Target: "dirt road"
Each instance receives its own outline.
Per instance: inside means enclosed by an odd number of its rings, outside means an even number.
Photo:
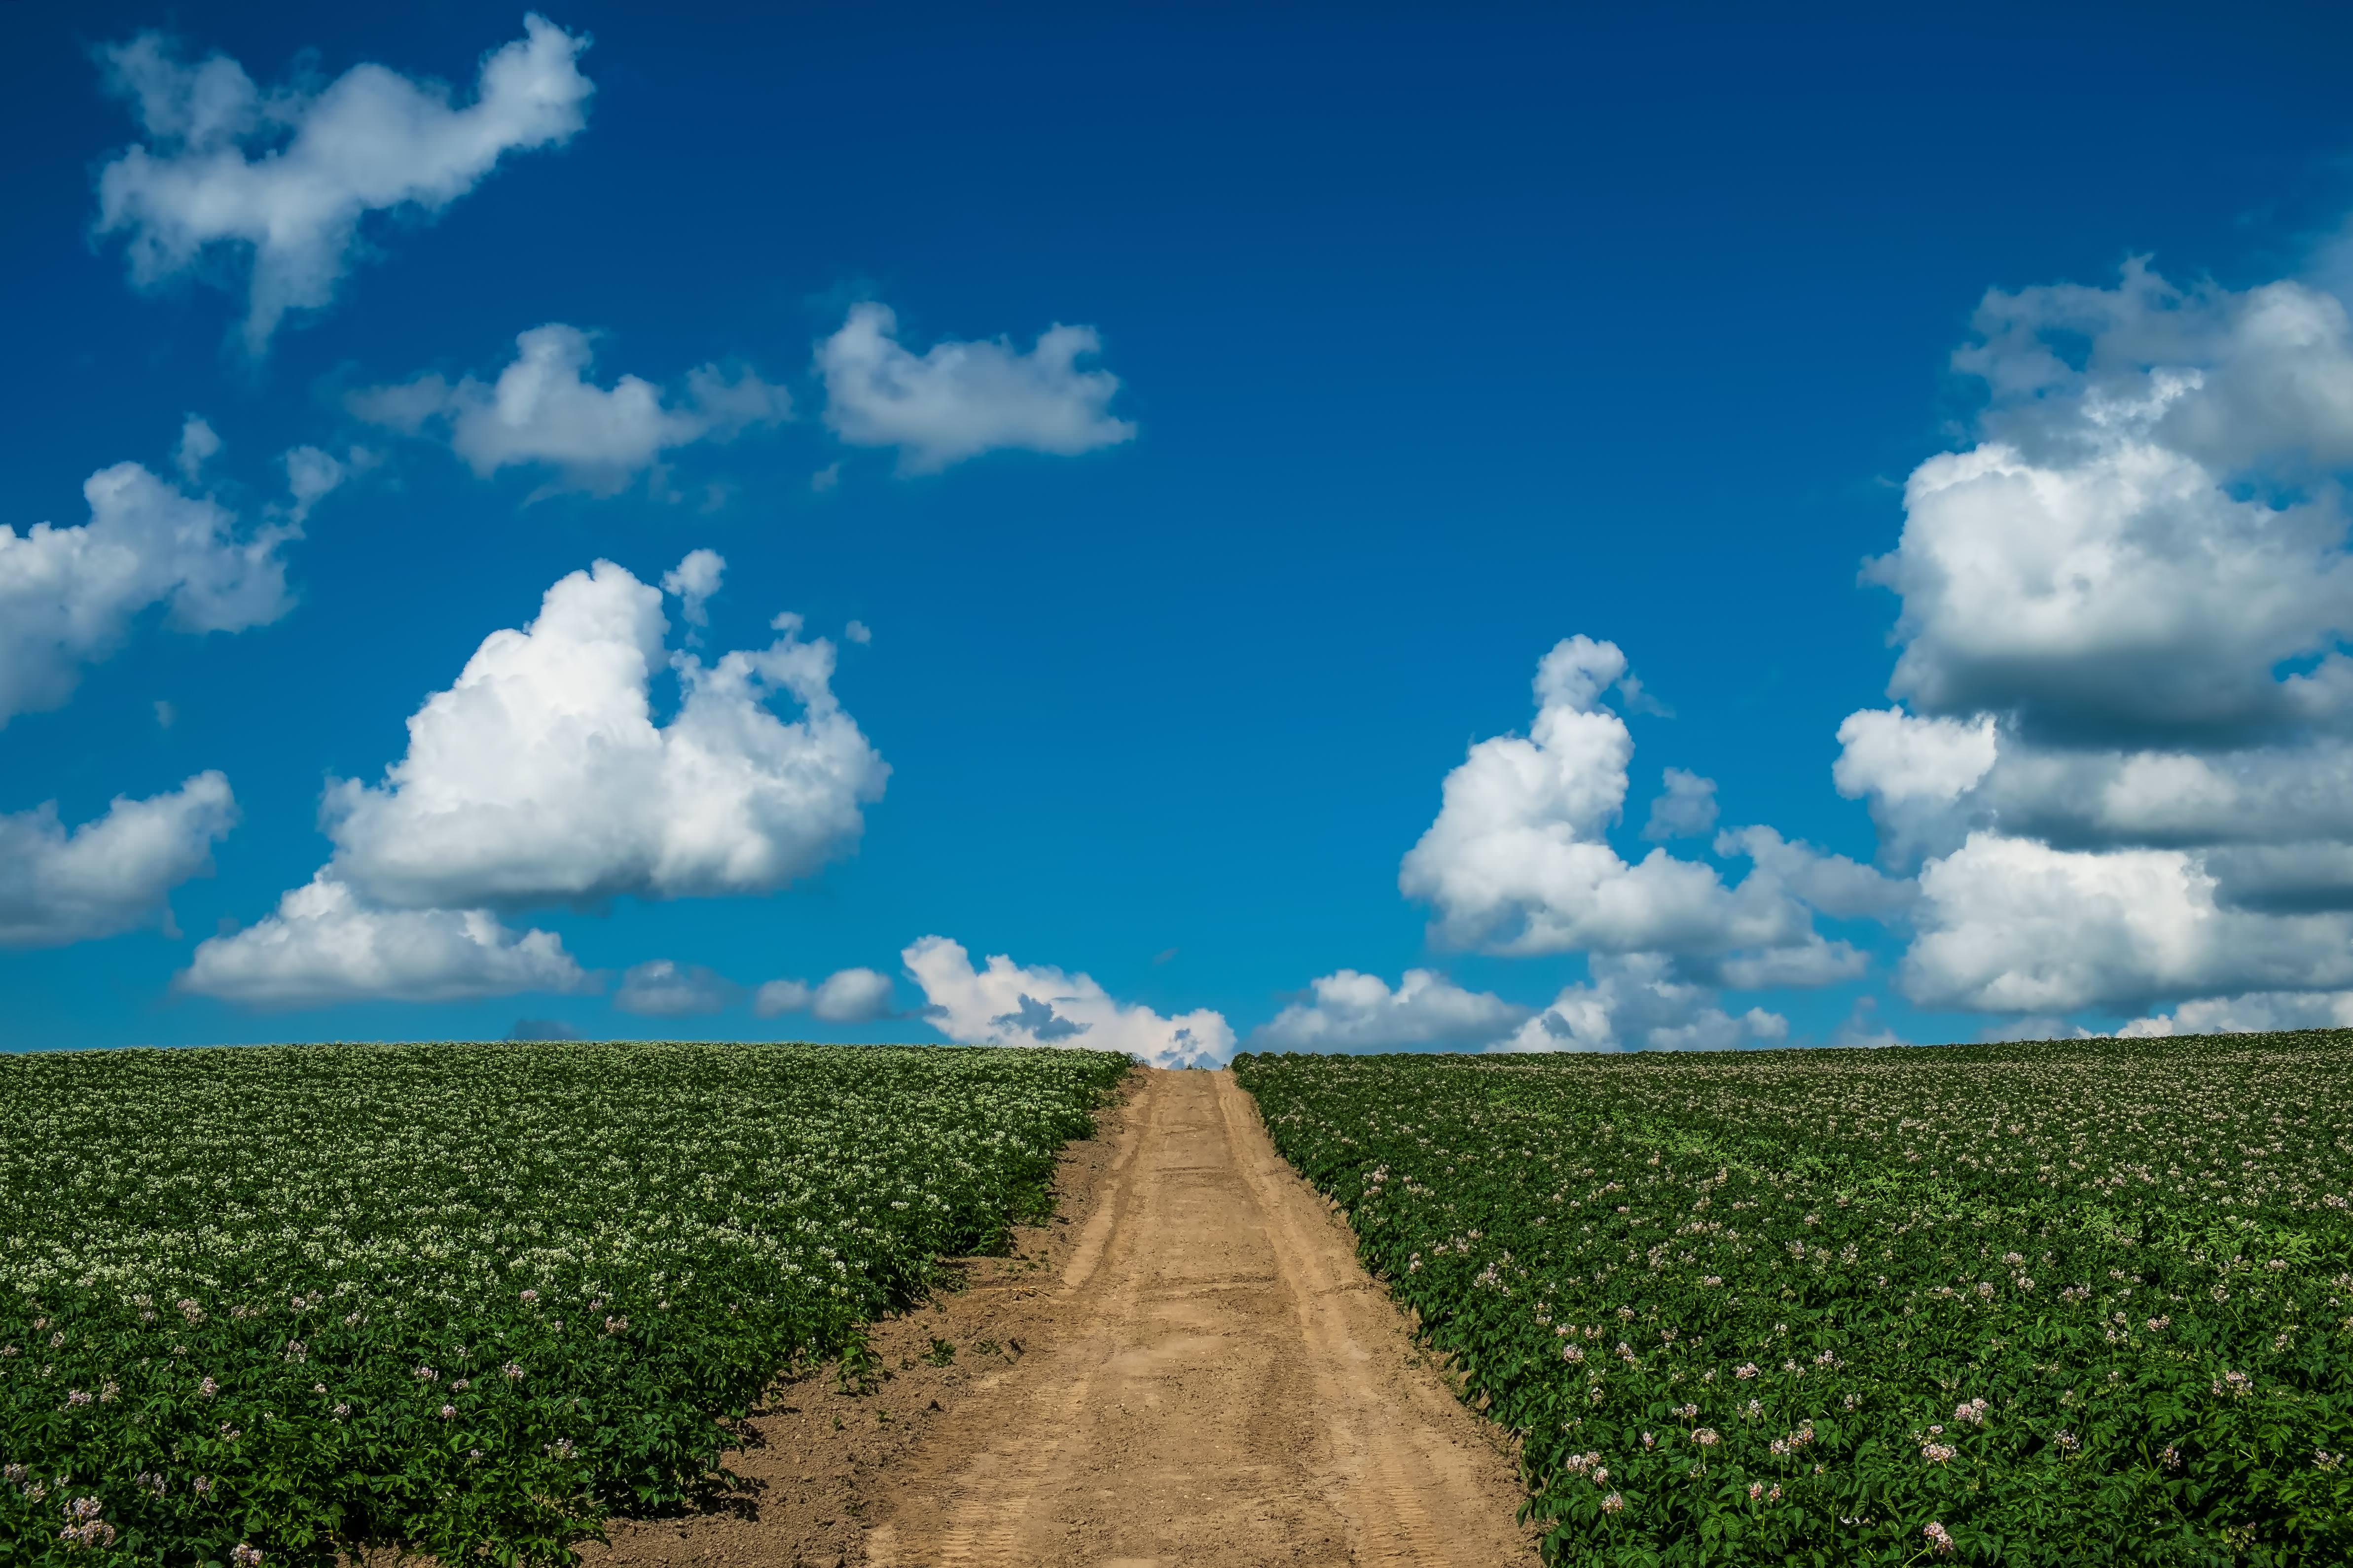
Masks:
[[[1039,1568],[1377,1564],[1447,1568],[1535,1563],[1535,1552],[1513,1521],[1520,1495],[1511,1461],[1413,1348],[1395,1309],[1359,1270],[1345,1227],[1275,1154],[1248,1099],[1227,1073],[1154,1072],[1131,1103],[1095,1200],[1035,1307],[1028,1355],[978,1379],[912,1448],[869,1482],[865,1556],[873,1568],[980,1564]]]

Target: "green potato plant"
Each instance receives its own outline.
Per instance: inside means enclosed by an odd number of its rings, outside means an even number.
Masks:
[[[1348,1214],[1365,1260],[1462,1373],[1468,1396],[1516,1435],[1547,1562],[1588,1568],[1716,1564],[2343,1564],[2353,1551],[2353,1032],[1735,1055],[1242,1057],[1235,1067],[1286,1159]]]
[[[1082,1051],[745,1045],[533,1043],[302,1047],[37,1054],[0,1058],[0,1554],[8,1564],[326,1565],[373,1544],[510,1568],[562,1562],[614,1511],[659,1512],[720,1482],[729,1428],[780,1372],[864,1350],[860,1326],[920,1295],[946,1258],[1001,1247],[1010,1225],[1045,1213],[1055,1155],[1129,1068],[1124,1057]]]

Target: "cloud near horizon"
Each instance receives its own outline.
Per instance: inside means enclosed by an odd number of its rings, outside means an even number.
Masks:
[[[578,966],[555,934],[536,929],[518,933],[483,910],[384,910],[370,907],[324,868],[309,883],[287,892],[273,913],[248,928],[202,942],[174,989],[263,1009],[312,1006],[363,999],[428,1002],[471,999],[532,991],[574,993],[596,990],[597,982]]]
[[[1777,1045],[1788,1040],[1788,1019],[1757,1007],[1736,1017],[1716,1005],[1714,990],[1677,978],[1672,962],[1658,952],[1593,956],[1588,981],[1564,988],[1552,1003],[1524,1023],[1513,1036],[1491,1047],[1504,1052],[1623,1051],[1650,1049],[1722,1050],[1750,1044]]]
[[[639,963],[626,971],[613,1000],[614,1006],[636,1015],[670,1017],[712,1014],[724,1010],[741,995],[741,988],[705,966],[682,964],[665,959]]]
[[[853,967],[837,971],[814,986],[799,980],[781,979],[761,984],[753,1003],[756,1015],[768,1018],[804,1011],[823,1021],[844,1023],[870,1022],[898,1016],[894,1009],[894,986],[891,977],[871,968]]]
[[[1377,1051],[1429,1047],[1476,1048],[1504,1038],[1534,1011],[1489,994],[1466,991],[1433,970],[1409,969],[1394,991],[1378,976],[1344,969],[1311,982],[1309,997],[1292,1003],[1250,1035],[1248,1044],[1252,1050],[1318,1052]]]
[[[966,949],[952,940],[934,935],[921,939],[902,952],[902,961],[927,999],[926,1014],[936,1031],[959,1043],[1007,1046],[1050,1046],[1124,1052],[1156,1067],[1220,1066],[1234,1055],[1235,1036],[1222,1015],[1205,1008],[1166,1018],[1146,1006],[1117,1002],[1090,977],[1047,966],[1020,966],[1005,954],[991,955],[983,969],[975,970]]]

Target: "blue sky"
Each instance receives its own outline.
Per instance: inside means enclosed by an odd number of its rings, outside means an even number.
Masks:
[[[1548,8],[701,8],[554,7],[532,34],[522,14],[433,5],[363,14],[203,5],[11,5],[0,16],[12,322],[0,547],[0,691],[20,692],[0,742],[0,1045],[501,1036],[525,1019],[597,1036],[1078,1040],[1183,1060],[1260,1044],[1661,1046],[2353,1021],[2353,830],[2326,808],[2345,754],[2330,664],[2348,626],[2339,485],[2353,454],[2342,310],[2353,116],[2332,75],[2348,28],[2305,7],[2249,8],[2219,31],[2189,11],[1662,12],[1590,20]],[[859,740],[814,741],[788,689],[726,697],[756,816],[681,846],[677,823],[725,816],[683,750],[680,681],[655,658],[641,773],[527,742],[530,715],[451,717],[444,765],[410,758],[407,721],[566,575],[611,561],[597,605],[638,608],[694,550],[725,560],[701,627],[668,595],[666,650],[835,649],[823,689]],[[84,483],[132,462],[153,479],[137,587],[25,544],[35,524],[97,529]],[[307,127],[417,92],[459,140],[372,144],[296,191],[273,186]],[[2005,609],[2005,582],[2076,583],[2037,555],[2056,527],[2116,570],[2047,625]],[[501,426],[494,389],[531,331],[584,395]],[[1714,781],[1712,827],[1645,838],[1666,767]],[[232,187],[277,215],[280,250],[195,233]],[[477,79],[486,55],[533,39],[540,100]],[[330,458],[340,479],[294,521],[285,453]],[[116,801],[168,803],[142,831],[74,846]],[[1812,850],[1775,863],[1713,834],[1757,824]],[[1537,799],[1440,805],[1525,764]],[[196,557],[160,522],[209,505],[220,532]],[[279,901],[326,866],[341,903],[290,917]],[[215,55],[253,85],[206,131]],[[334,780],[373,793],[332,837],[320,809]]]

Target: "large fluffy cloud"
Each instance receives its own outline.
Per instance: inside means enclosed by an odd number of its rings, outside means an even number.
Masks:
[[[242,931],[206,940],[174,983],[178,990],[260,1007],[305,1006],[366,999],[446,1001],[533,991],[575,992],[595,987],[553,933],[538,930],[517,933],[482,910],[383,910],[371,907],[324,869],[311,882],[285,893],[275,913]]]
[[[0,947],[47,947],[101,937],[168,920],[164,900],[170,889],[211,868],[210,846],[234,826],[237,808],[224,775],[209,771],[189,778],[176,790],[142,800],[116,797],[103,816],[68,830],[52,802],[22,813],[0,816]]]
[[[1907,523],[1896,552],[1873,563],[1870,575],[1903,595],[1902,652],[1889,689],[1924,714],[1966,716],[2000,710],[2028,739],[2123,743],[2241,739],[2336,710],[2343,700],[2341,678],[2276,677],[2281,663],[2329,651],[2353,616],[2353,576],[2343,550],[2345,521],[2333,498],[2286,504],[2232,495],[2213,470],[2151,439],[2151,415],[2193,390],[2178,384],[2151,390],[2150,407],[2085,414],[2085,447],[2038,458],[2002,442],[1924,462],[1906,485]]]
[[[259,354],[287,311],[327,305],[357,246],[360,224],[367,213],[404,207],[432,215],[471,190],[507,153],[564,142],[585,124],[585,104],[593,89],[575,64],[587,41],[534,15],[525,17],[525,36],[484,56],[471,102],[455,107],[446,86],[411,79],[377,64],[359,64],[315,92],[300,84],[261,90],[236,61],[216,54],[191,66],[153,32],[104,51],[110,88],[129,100],[148,139],[107,163],[100,174],[98,233],[125,235],[132,279],[143,287],[193,270],[216,248],[246,252],[251,261],[245,344]]]
[[[1884,920],[1904,913],[1916,896],[1917,887],[1908,879],[1891,878],[1842,856],[1826,853],[1804,842],[1788,840],[1770,826],[1756,826],[1718,833],[1713,845],[1719,857],[1748,858],[1756,868],[1754,875],[1773,880],[1811,908],[1833,918]]]
[[[2034,839],[1974,832],[1957,851],[1929,862],[1921,871],[1917,936],[1905,959],[1901,977],[1906,994],[1926,1004],[1998,1011],[2062,1012],[2095,1004],[2136,1007],[2157,998],[2249,991],[2353,986],[2353,916],[2343,912],[2274,914],[2231,908],[2218,900],[2216,881],[2197,854],[2169,849],[2059,850]]]
[[[1383,1050],[1422,1046],[1479,1047],[1498,1040],[1532,1012],[1490,994],[1468,991],[1430,969],[1409,969],[1394,991],[1378,976],[1345,969],[1311,982],[1311,998],[1293,1003],[1251,1035],[1250,1045],[1256,1049],[1312,1051]]]
[[[453,385],[437,374],[353,393],[346,404],[360,417],[406,435],[437,435],[483,478],[509,466],[538,466],[554,470],[547,490],[565,489],[609,497],[654,468],[664,452],[700,441],[730,439],[750,426],[782,421],[792,414],[789,395],[745,369],[732,375],[711,364],[689,372],[682,391],[671,394],[634,374],[623,374],[609,387],[596,385],[587,375],[594,355],[590,334],[570,325],[551,322],[519,334],[516,357],[489,384],[466,375]]]
[[[2306,282],[2282,280],[2239,291],[2209,284],[2183,290],[2138,258],[2126,264],[2115,289],[2067,284],[1989,292],[1976,317],[1978,339],[1955,354],[1957,366],[1984,380],[1995,401],[1989,423],[2034,434],[2049,428],[2035,405],[2142,405],[2152,389],[2191,392],[2155,408],[2154,433],[2165,445],[2218,469],[2339,468],[2353,464],[2353,322],[2339,298]]]
[[[1514,955],[1584,952],[1589,976],[1534,1014],[1492,998],[1486,1037],[1499,1049],[1720,1048],[1787,1037],[1787,1020],[1757,1008],[1736,1017],[1719,1005],[1720,990],[1822,985],[1861,974],[1866,960],[1852,944],[1822,936],[1814,915],[1894,921],[1905,918],[1916,891],[1911,883],[1757,826],[1718,832],[1711,846],[1717,858],[1749,861],[1747,874],[1731,882],[1714,865],[1658,847],[1630,863],[1609,838],[1624,810],[1633,742],[1624,720],[1604,703],[1612,691],[1627,708],[1651,707],[1617,646],[1579,636],[1562,640],[1540,660],[1535,682],[1536,715],[1528,733],[1478,741],[1444,782],[1439,816],[1400,864],[1400,890],[1432,905],[1434,941]],[[1345,973],[1319,983],[1315,1006],[1295,1005],[1269,1026],[1270,1042],[1347,1044],[1413,1037],[1406,993],[1391,996],[1378,980]],[[1707,833],[1717,815],[1714,781],[1670,767],[1643,837],[1669,839]],[[1474,1000],[1459,992],[1450,998],[1425,983],[1422,1007]]]
[[[332,861],[256,926],[202,943],[179,988],[258,1006],[311,1005],[362,998],[430,1000],[595,987],[552,932],[510,929],[493,910],[539,903],[770,891],[856,843],[862,803],[877,795],[889,771],[830,695],[831,646],[800,640],[797,616],[776,616],[777,640],[765,650],[729,653],[709,667],[685,651],[666,656],[662,591],[603,561],[551,586],[533,624],[487,637],[451,689],[434,694],[409,721],[410,748],[375,786],[347,780],[330,787],[322,817],[337,847]],[[656,1015],[697,1011],[736,992],[709,973],[659,961],[628,972],[618,1001],[628,1009]],[[724,562],[698,551],[671,576],[683,593],[715,592]],[[650,685],[664,662],[677,676],[683,697],[667,724],[655,724]],[[800,704],[800,718],[781,720],[769,704],[786,696]]]
[[[1108,371],[1078,369],[1077,361],[1100,351],[1093,328],[1055,325],[1025,353],[1005,340],[937,342],[919,356],[897,342],[895,313],[878,302],[854,306],[841,328],[818,346],[815,363],[827,389],[826,423],[843,441],[856,446],[897,447],[903,472],[930,472],[990,450],[1010,447],[1067,456],[1132,439],[1136,426],[1107,413],[1121,383]]]
[[[1713,990],[1681,980],[1664,954],[1639,953],[1593,957],[1588,982],[1567,987],[1494,1048],[1506,1051],[1604,1051],[1653,1049],[1728,1049],[1746,1044],[1778,1044],[1788,1037],[1788,1025],[1783,1016],[1754,1007],[1737,1018],[1721,1009]]]
[[[690,652],[666,653],[662,590],[602,560],[550,587],[533,623],[489,636],[449,689],[434,693],[408,723],[409,749],[375,785],[348,780],[332,786],[322,815],[335,846],[333,875],[385,907],[460,909],[772,891],[853,847],[862,830],[861,805],[879,796],[890,771],[830,691],[835,650],[826,639],[803,640],[797,616],[779,615],[768,648],[729,652],[708,665]],[[683,694],[668,722],[656,723],[650,684],[666,665]],[[706,560],[683,586],[715,584],[719,563]],[[798,718],[781,719],[771,705],[787,698],[800,707]]]
[[[928,1014],[937,1030],[958,1042],[1007,1046],[1055,1046],[1124,1052],[1158,1067],[1220,1065],[1234,1054],[1234,1035],[1222,1015],[1205,1008],[1166,1018],[1143,1005],[1118,1003],[1090,977],[1047,966],[1020,966],[1004,954],[989,956],[985,968],[976,971],[965,947],[946,938],[927,935],[902,951],[902,961],[926,997]]]
[[[1897,804],[1922,800],[1947,805],[1973,787],[1992,766],[2000,747],[1993,716],[1982,713],[1970,721],[1920,718],[1898,709],[1857,711],[1843,721],[1837,733],[1842,751],[1833,765],[1833,781],[1842,795]]]
[[[114,652],[141,612],[161,604],[170,625],[188,632],[236,631],[273,621],[290,606],[280,547],[300,532],[293,518],[249,530],[215,499],[192,495],[137,463],[124,462],[92,474],[82,487],[90,520],[63,528],[37,522],[25,534],[0,523],[0,725],[17,713],[57,707],[73,692],[82,666]],[[183,467],[190,476],[216,443],[183,439]],[[315,478],[308,499],[296,497],[305,512],[317,493]]]
[[[1894,709],[1853,714],[1840,730],[1839,789],[1869,801],[1890,864],[1919,866],[1918,934],[1902,965],[1904,989],[1922,1003],[2023,1014],[2177,1004],[2172,1016],[2200,1023],[2324,1015],[2332,996],[2353,978],[2353,669],[2343,645],[2353,614],[2341,473],[2353,459],[2353,331],[2339,300],[2303,283],[2182,290],[2136,262],[2115,289],[2056,287],[1989,295],[1957,364],[1989,390],[1978,445],[1924,462],[1907,484],[1903,539],[1865,574],[1902,595]]]
[[[2353,458],[2353,346],[2340,303],[2295,282],[2240,293],[2212,288],[2184,293],[2137,263],[2114,290],[2065,287],[1989,293],[1976,320],[1980,340],[1957,356],[1992,393],[1978,446],[1923,462],[1907,482],[1903,538],[1868,574],[1902,595],[1901,653],[1890,690],[1922,713],[1961,717],[1997,712],[2028,740],[2131,745],[2232,742],[2343,710],[2348,682],[2333,668],[2281,675],[2284,662],[2331,655],[2353,617],[2353,571],[2345,551],[2347,521],[2334,486],[2299,484]]]
[[[1633,742],[1623,719],[1602,704],[1605,693],[1627,680],[1626,658],[1617,646],[1579,636],[1565,639],[1543,658],[1534,682],[1538,711],[1528,734],[1480,741],[1444,781],[1440,813],[1400,865],[1400,890],[1434,907],[1433,936],[1442,943],[1517,954],[1570,952],[1674,954],[1692,978],[1714,971],[1741,985],[1820,983],[1857,973],[1862,961],[1852,946],[1824,940],[1782,873],[1785,867],[1827,859],[1792,846],[1778,863],[1762,861],[1740,882],[1728,885],[1713,867],[1655,848],[1636,863],[1622,859],[1605,836],[1622,812]],[[1868,884],[1879,879],[1868,868],[1836,861],[1847,882]],[[1719,841],[1731,853],[1746,852],[1750,840],[1736,834]]]

